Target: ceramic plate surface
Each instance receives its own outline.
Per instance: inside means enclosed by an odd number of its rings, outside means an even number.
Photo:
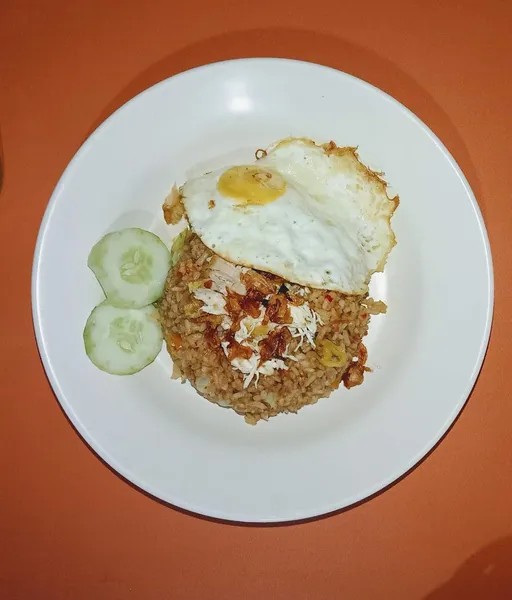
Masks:
[[[125,478],[162,500],[197,513],[237,521],[268,522],[301,519],[333,511],[357,502],[385,487],[406,472],[433,447],[460,412],[476,380],[488,342],[494,301],[491,256],[483,220],[471,189],[456,163],[436,136],[409,111],[383,92],[349,75],[319,65],[279,59],[251,59],[212,64],[177,75],[145,91],[118,110],[89,137],[68,166],[52,196],[41,227],[34,259],[32,299],[36,335],[44,366],[59,401],[75,427],[95,451]],[[104,296],[86,262],[90,249],[106,232],[128,226],[147,228],[169,243],[175,231],[164,224],[160,206],[175,180],[181,184],[191,175],[236,162],[252,160],[255,150],[287,136],[307,136],[318,142],[333,140],[339,145],[358,146],[362,161],[381,172],[402,201],[392,220],[398,243],[391,254],[385,272],[373,278],[371,293],[388,304],[388,313],[373,319],[367,342],[371,372],[361,387],[339,391],[294,415],[282,415],[251,428],[240,416],[205,401],[189,385],[170,380],[172,364],[164,349],[152,365],[135,376],[115,377],[95,369],[84,352],[82,329],[91,310]]]

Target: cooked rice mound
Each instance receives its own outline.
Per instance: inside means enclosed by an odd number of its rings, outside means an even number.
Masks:
[[[348,296],[332,291],[302,288],[271,275],[251,270],[244,269],[245,295],[227,289],[228,299],[226,303],[229,312],[233,297],[239,313],[230,313],[229,329],[224,315],[206,313],[204,301],[196,290],[211,288],[212,266],[217,258],[194,233],[188,233],[178,259],[170,269],[159,311],[168,350],[174,363],[174,377],[189,381],[203,397],[221,406],[231,408],[244,417],[247,423],[253,424],[281,413],[297,412],[302,407],[329,395],[343,383],[348,389],[363,382],[367,353],[362,341],[368,330],[370,315],[386,311],[383,302],[375,302],[366,295]],[[247,357],[248,349],[234,340],[235,333],[247,311],[254,316],[260,314],[264,324],[255,329],[269,332],[252,346],[260,352],[258,365],[277,365],[267,371],[272,374],[244,373],[233,366],[237,357]],[[315,335],[300,335],[292,328],[289,309],[291,305],[304,305],[316,316]]]

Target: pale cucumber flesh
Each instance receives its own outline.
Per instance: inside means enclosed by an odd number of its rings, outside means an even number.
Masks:
[[[87,321],[83,335],[86,353],[94,365],[105,372],[116,375],[131,375],[141,370],[153,362],[161,350],[163,341],[162,332],[156,309],[152,305],[136,309],[113,307],[108,301],[104,301],[93,310]]]
[[[88,265],[94,273],[103,289],[109,303],[114,306],[124,308],[138,308],[149,305],[159,299],[162,295],[170,264],[170,254],[164,243],[153,233],[137,228],[129,228],[107,234],[92,248],[88,258]]]

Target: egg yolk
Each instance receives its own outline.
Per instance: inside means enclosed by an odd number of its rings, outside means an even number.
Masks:
[[[236,200],[239,204],[246,205],[263,205],[274,201],[282,195],[286,190],[286,183],[280,174],[273,170],[255,166],[237,166],[229,168],[220,177],[217,184],[217,188],[220,193],[225,196]]]

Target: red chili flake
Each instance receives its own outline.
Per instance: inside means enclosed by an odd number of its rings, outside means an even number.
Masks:
[[[331,297],[328,293],[327,295],[326,293],[325,298],[330,302],[334,301],[333,300],[332,295]]]
[[[362,319],[366,319],[368,316],[368,314],[366,313],[362,313],[361,316]]]
[[[213,284],[212,280],[208,280],[204,282],[204,287],[208,289],[211,289]]]

